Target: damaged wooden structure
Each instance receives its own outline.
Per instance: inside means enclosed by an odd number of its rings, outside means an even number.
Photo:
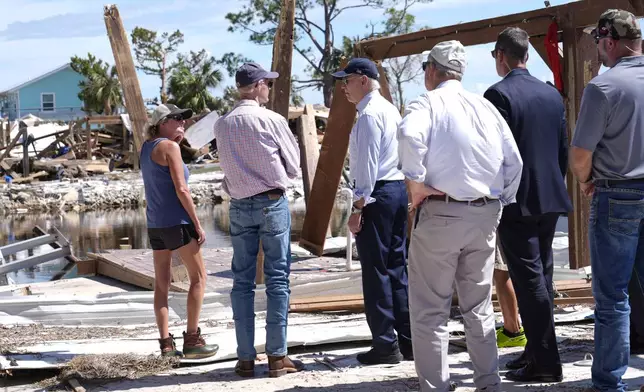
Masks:
[[[626,9],[641,18],[644,14],[644,0],[583,0],[556,6],[482,20],[420,31],[396,36],[364,40],[357,43],[354,49],[356,55],[370,58],[377,62],[390,58],[418,54],[430,50],[439,42],[458,39],[464,46],[470,46],[495,42],[499,33],[505,28],[515,26],[524,29],[530,36],[532,45],[553,72],[556,83],[564,97],[566,107],[569,141],[574,130],[584,86],[598,73],[600,67],[593,38],[583,32],[584,28],[596,24],[601,13],[610,8]],[[337,82],[335,88],[330,115],[311,192],[311,202],[317,208],[307,210],[300,245],[315,254],[321,254],[326,237],[326,232],[342,173],[342,166],[347,153],[349,136],[355,117],[355,106],[349,103],[341,92],[341,83]],[[589,199],[583,196],[573,175],[569,172],[567,176],[568,190],[575,210],[569,215],[569,251],[570,269],[576,269],[590,265],[588,238]],[[561,42],[563,48],[557,57],[545,48],[550,45],[558,48]],[[381,78],[383,96],[387,97],[388,85],[386,78]]]

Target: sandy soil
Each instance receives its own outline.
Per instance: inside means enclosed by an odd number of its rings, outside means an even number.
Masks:
[[[318,391],[322,392],[345,391],[378,392],[418,391],[418,383],[413,362],[404,362],[398,365],[365,367],[356,362],[355,355],[365,347],[341,347],[337,346],[312,348],[292,356],[304,361],[306,368],[304,372],[275,379],[268,378],[266,361],[259,361],[256,370],[256,377],[252,379],[241,379],[234,374],[234,361],[176,369],[167,374],[161,374],[136,380],[104,381],[80,381],[88,391],[157,391],[161,392],[196,391],[220,391],[224,392],[259,391]],[[558,328],[558,336],[565,339],[560,344],[560,350],[564,364],[564,382],[554,385],[523,385],[503,381],[503,390],[528,392],[547,391],[582,391],[590,385],[590,368],[581,362],[586,354],[592,352],[593,342],[591,338],[592,325]],[[451,377],[459,386],[457,391],[475,391],[472,377],[473,371],[467,352],[458,346],[450,345],[450,365]],[[631,356],[631,366],[625,376],[631,390],[638,390],[644,383],[644,356]],[[20,379],[15,377],[0,384],[6,392],[40,390],[33,379]],[[517,357],[521,349],[500,349],[501,375],[505,374],[502,366],[510,360]],[[337,370],[322,363],[325,358],[329,358]]]

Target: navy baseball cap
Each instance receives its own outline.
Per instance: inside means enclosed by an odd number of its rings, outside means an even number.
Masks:
[[[332,74],[333,78],[342,79],[352,74],[364,75],[372,79],[379,80],[379,74],[375,63],[367,58],[355,58],[350,60],[345,69]]]
[[[245,63],[237,70],[235,78],[236,80],[236,85],[238,88],[248,86],[262,79],[275,79],[279,77],[279,74],[276,72],[269,72],[263,69],[259,64],[255,63]]]

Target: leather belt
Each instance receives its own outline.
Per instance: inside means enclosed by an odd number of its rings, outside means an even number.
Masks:
[[[612,180],[606,179],[594,180],[593,183],[596,186],[608,188],[632,185],[644,184],[644,178],[638,178],[636,179],[628,179]]]
[[[284,195],[284,190],[277,188],[273,189],[271,189],[267,191],[257,194],[253,196],[267,196],[271,199],[277,199]]]
[[[464,201],[455,199],[447,195],[430,195],[427,199],[443,201],[447,203],[453,202],[457,203],[472,204],[486,204],[489,202],[497,200],[492,198],[485,197],[485,196],[477,199]]]

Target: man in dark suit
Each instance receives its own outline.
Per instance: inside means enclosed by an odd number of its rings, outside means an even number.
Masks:
[[[553,259],[552,244],[558,217],[572,210],[564,179],[567,171],[568,142],[563,99],[555,88],[530,75],[526,67],[529,45],[529,35],[521,28],[511,27],[500,33],[492,54],[495,59],[497,72],[504,79],[487,89],[484,96],[495,105],[506,120],[514,136],[524,163],[522,175],[516,202],[505,207],[498,230],[501,246],[516,293],[520,312],[527,339],[527,344],[523,356],[505,365],[513,371],[506,373],[506,379],[519,382],[558,382],[562,380],[562,369],[556,341],[553,314]]]

